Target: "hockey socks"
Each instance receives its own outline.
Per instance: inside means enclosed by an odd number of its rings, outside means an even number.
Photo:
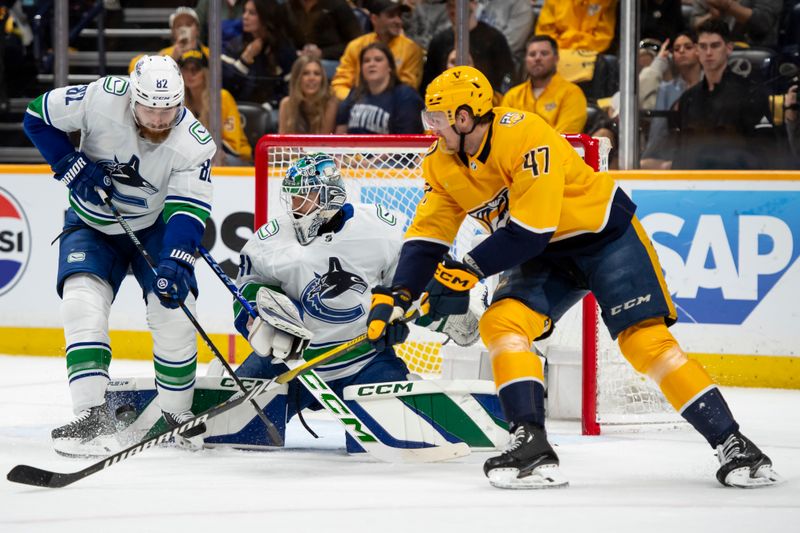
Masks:
[[[714,386],[702,393],[688,404],[680,413],[710,444],[714,448],[720,445],[733,433],[738,431],[739,427],[718,388]]]
[[[544,395],[544,387],[539,381],[531,380],[512,382],[499,389],[498,394],[504,415],[510,423],[519,423],[528,422],[543,427],[545,422]]]

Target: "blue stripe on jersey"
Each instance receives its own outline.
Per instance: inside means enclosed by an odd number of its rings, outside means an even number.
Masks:
[[[210,204],[201,201],[195,198],[180,196],[172,195],[168,195],[165,199],[165,203],[170,202],[188,203],[197,205],[209,211],[211,211],[212,208]]]
[[[48,103],[50,92],[51,91],[49,91],[45,93],[43,100],[43,117],[47,125],[52,125],[52,122],[49,116],[48,107]]]

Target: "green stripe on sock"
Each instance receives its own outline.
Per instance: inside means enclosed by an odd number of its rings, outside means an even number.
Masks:
[[[67,353],[66,360],[68,376],[70,376],[77,372],[94,369],[108,371],[111,359],[111,353],[108,349],[102,348],[83,348],[72,350]]]
[[[190,383],[195,377],[197,362],[195,357],[192,362],[179,366],[168,366],[155,361],[154,362],[155,375],[157,380],[167,385],[180,386]]]

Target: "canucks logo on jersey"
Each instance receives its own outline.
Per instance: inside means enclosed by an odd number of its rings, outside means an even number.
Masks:
[[[331,307],[324,302],[334,299],[348,291],[354,291],[362,295],[369,285],[358,275],[344,270],[338,257],[330,257],[328,270],[324,275],[315,274],[315,278],[303,289],[300,300],[305,313],[321,321],[329,323],[346,323],[355,321],[365,314],[364,307],[360,304],[352,307],[341,309]]]
[[[147,180],[140,175],[139,170],[140,159],[133,154],[127,163],[119,161],[115,155],[113,160],[101,160],[97,163],[102,165],[115,184],[123,185],[138,189],[148,195],[152,195],[158,192],[157,188]],[[147,207],[147,200],[144,198],[123,194],[115,189],[113,194],[113,198],[118,201],[132,205],[145,208]]]

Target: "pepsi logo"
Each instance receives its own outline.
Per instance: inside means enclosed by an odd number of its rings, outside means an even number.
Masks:
[[[0,296],[12,289],[23,275],[29,262],[31,250],[31,230],[26,216],[18,201],[5,189],[0,188]]]

